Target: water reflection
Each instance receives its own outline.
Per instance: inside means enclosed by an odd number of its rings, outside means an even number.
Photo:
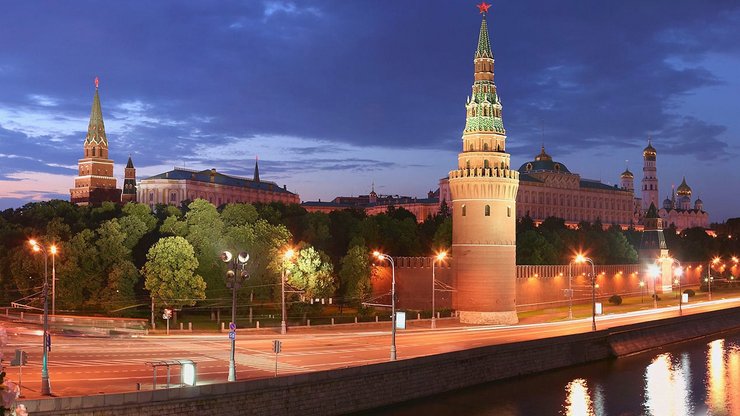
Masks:
[[[724,404],[726,397],[726,386],[724,377],[725,373],[724,346],[725,339],[720,339],[709,343],[709,349],[707,355],[707,374],[706,378],[707,394],[706,404],[713,413],[718,413],[725,408]]]
[[[670,353],[665,353],[656,357],[645,370],[645,397],[644,408],[647,414],[659,416],[669,416],[674,415],[681,416],[694,414],[689,398],[691,389],[687,375],[688,371],[688,358],[682,359],[681,363],[675,363]]]
[[[727,399],[727,407],[729,414],[736,415],[740,415],[740,346],[735,345],[730,349],[728,351],[728,357],[727,361],[728,365],[728,390],[735,393],[729,395]]]
[[[590,397],[586,380],[580,378],[572,381],[566,386],[566,401],[563,414],[567,416],[596,415],[593,407],[593,403]]]

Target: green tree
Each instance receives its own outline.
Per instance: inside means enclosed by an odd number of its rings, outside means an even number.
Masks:
[[[517,236],[517,243],[516,247],[518,264],[538,265],[545,264],[556,264],[557,260],[557,254],[551,244],[541,235],[537,231],[529,230]]]
[[[206,283],[201,276],[195,273],[199,265],[192,245],[182,237],[166,237],[159,240],[147,253],[147,261],[141,272],[145,277],[145,288],[150,291],[151,295],[155,302],[179,308],[185,305],[194,305],[197,300],[205,299]]]
[[[368,298],[372,294],[371,278],[372,266],[370,261],[369,252],[365,246],[355,246],[350,248],[347,254],[341,259],[339,272],[340,286],[345,302],[357,304]]]
[[[199,264],[197,272],[204,280],[208,289],[208,298],[218,297],[226,292],[226,287],[223,275],[223,265],[219,258],[220,252],[226,248],[223,238],[224,232],[224,224],[216,208],[206,200],[197,199],[188,206],[189,210],[185,216],[188,231],[186,238],[194,249]]]
[[[310,298],[315,297],[326,297],[331,296],[334,292],[333,266],[327,255],[310,246],[306,246],[298,251],[297,257],[295,261],[289,269],[288,280],[292,285],[304,291],[306,296]]]
[[[144,234],[153,231],[157,224],[157,218],[153,215],[149,206],[141,203],[129,202],[123,206],[122,211],[125,217],[135,217],[145,224],[146,230]]]
[[[227,204],[221,213],[221,218],[226,226],[234,226],[254,223],[259,217],[258,213],[255,207],[251,204],[233,203],[231,204]]]

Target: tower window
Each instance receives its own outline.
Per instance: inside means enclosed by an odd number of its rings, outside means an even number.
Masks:
[[[507,217],[511,217],[511,207],[509,207],[511,206],[507,207]]]
[[[488,169],[490,166],[489,167],[489,162],[488,160],[484,160],[484,168]]]
[[[490,216],[490,206],[488,205],[486,205],[484,209],[484,215],[486,216]]]
[[[488,143],[484,143],[483,148],[484,151],[488,151],[489,150],[489,146]]]
[[[466,216],[466,205],[462,205],[462,214],[461,214],[463,217]]]

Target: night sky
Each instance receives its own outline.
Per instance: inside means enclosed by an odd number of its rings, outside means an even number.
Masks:
[[[119,187],[128,154],[132,155],[139,179],[177,167],[207,169],[251,177],[257,155],[262,179],[285,184],[305,201],[368,193],[374,181],[377,193],[424,197],[455,166],[465,120],[465,103],[473,81],[473,60],[481,18],[473,0],[408,0],[248,1],[9,2],[0,13],[0,208],[17,207],[31,200],[68,199],[89,120],[95,76],[99,76],[102,107]],[[533,159],[543,142],[549,154],[583,177],[616,184],[627,160],[639,190],[643,150],[650,135],[657,150],[661,201],[684,176],[715,222],[740,215],[740,5],[735,1],[656,0],[650,1],[495,0],[488,20],[496,63],[495,79],[501,99],[513,167]]]

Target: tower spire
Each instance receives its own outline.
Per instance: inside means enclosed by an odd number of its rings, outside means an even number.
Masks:
[[[256,156],[255,164],[253,181],[256,182],[260,182],[259,172],[258,161],[258,156]]]
[[[91,111],[90,119],[88,127],[88,131],[85,140],[85,144],[91,143],[92,144],[100,144],[107,147],[108,143],[103,118],[98,89],[99,84],[99,80],[96,76],[95,81],[95,91]]]
[[[483,15],[480,30],[478,44],[476,52],[475,58],[493,58],[487,26],[486,18],[490,5],[484,2],[476,6],[479,8],[481,14]]]

